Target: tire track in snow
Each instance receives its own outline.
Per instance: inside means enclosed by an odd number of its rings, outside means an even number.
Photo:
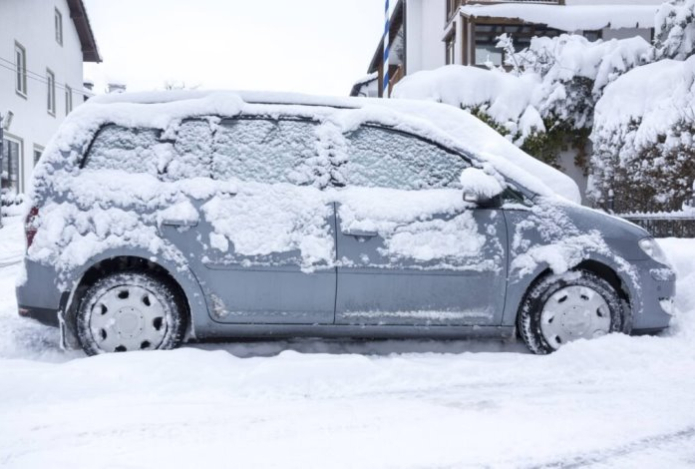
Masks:
[[[608,462],[612,459],[623,457],[634,453],[638,453],[682,440],[695,439],[695,426],[691,426],[679,431],[640,439],[634,441],[608,450],[597,451],[586,455],[568,458],[538,465],[527,466],[527,469],[551,469],[555,468],[570,469],[584,468],[585,467]]]

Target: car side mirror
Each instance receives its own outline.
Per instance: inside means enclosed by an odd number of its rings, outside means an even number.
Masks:
[[[494,176],[487,174],[484,170],[476,168],[466,168],[462,173],[460,179],[463,191],[463,198],[465,202],[468,202],[484,208],[488,208],[500,205],[502,195],[505,189],[504,184]]]

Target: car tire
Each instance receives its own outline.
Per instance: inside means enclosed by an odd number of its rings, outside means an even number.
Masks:
[[[75,328],[78,342],[87,355],[93,355],[114,352],[123,352],[141,350],[166,350],[178,347],[183,340],[186,328],[186,318],[182,302],[171,283],[148,272],[132,271],[113,273],[105,276],[86,289],[77,309]]]
[[[517,320],[517,325],[521,338],[533,354],[548,354],[554,352],[567,343],[580,339],[589,339],[612,333],[629,333],[629,305],[621,299],[615,289],[608,281],[589,271],[579,270],[559,276],[552,275],[543,278],[533,285],[523,300]]]

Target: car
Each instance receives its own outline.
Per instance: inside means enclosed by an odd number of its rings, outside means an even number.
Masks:
[[[574,341],[616,333],[651,334],[669,328],[676,276],[653,238],[644,230],[628,222],[570,201],[579,192],[568,177],[526,155],[473,116],[440,104],[226,92],[191,92],[122,95],[94,99],[68,116],[35,169],[26,224],[27,251],[17,289],[19,315],[60,327],[63,345],[93,354],[174,348],[189,340],[294,337],[427,338],[520,337],[533,353],[551,353]]]

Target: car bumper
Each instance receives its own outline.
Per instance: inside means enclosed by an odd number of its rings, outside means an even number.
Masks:
[[[676,275],[674,271],[665,266],[650,261],[639,263],[638,267],[639,285],[638,295],[640,299],[639,303],[633,306],[633,320],[632,329],[635,334],[650,333],[668,328],[675,312],[674,303],[676,292]]]
[[[61,293],[56,286],[57,277],[54,270],[33,262],[25,261],[26,276],[27,280],[16,288],[16,295],[19,313],[21,317],[33,319],[50,326],[59,326],[59,312],[67,300],[67,293]]]
[[[54,327],[58,327],[59,325],[58,310],[38,308],[19,305],[19,316],[25,318],[34,319],[42,324]]]

